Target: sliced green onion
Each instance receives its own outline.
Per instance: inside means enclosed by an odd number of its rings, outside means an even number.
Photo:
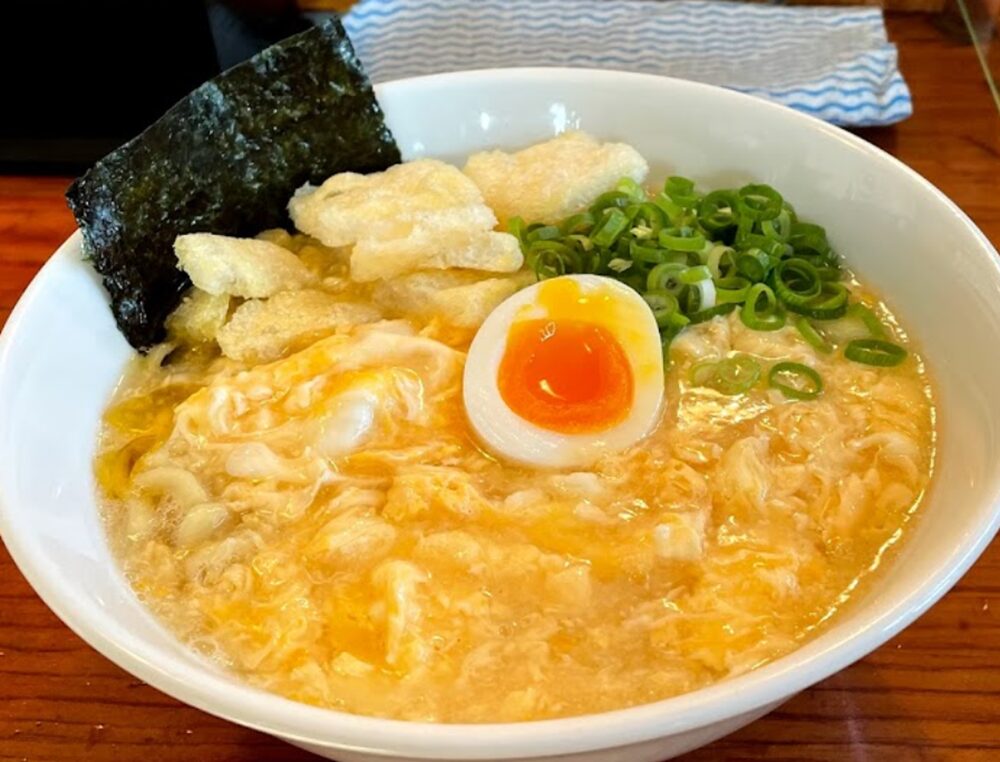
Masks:
[[[890,367],[898,365],[904,361],[908,352],[902,347],[891,342],[879,339],[857,339],[850,342],[845,349],[844,354],[849,360],[869,365],[883,367]]]
[[[525,235],[525,239],[528,244],[538,241],[544,241],[558,239],[562,234],[558,226],[551,225],[537,226],[530,226]]]
[[[776,190],[766,184],[750,184],[741,188],[737,193],[737,204],[739,213],[744,217],[757,221],[771,220],[779,216],[783,207],[783,198]]]
[[[716,304],[714,282],[709,278],[690,284],[684,284],[681,291],[679,298],[683,312],[688,315],[713,308]]]
[[[675,293],[680,292],[680,284],[678,278],[679,274],[688,268],[684,264],[673,262],[666,262],[653,267],[648,273],[646,285],[648,291],[666,290]]]
[[[699,252],[705,247],[706,239],[693,228],[679,228],[673,227],[659,231],[658,239],[660,246],[671,250],[689,252]]]
[[[626,194],[636,201],[644,201],[646,197],[646,193],[636,181],[629,177],[622,177],[616,185],[615,190]]]
[[[530,251],[526,256],[526,261],[528,265],[533,271],[538,279],[541,280],[566,274],[567,269],[566,265],[567,263],[565,258],[560,256],[555,252],[550,250]]]
[[[708,387],[727,395],[734,395],[744,393],[754,386],[760,378],[761,370],[759,363],[748,355],[741,354],[718,361],[701,361],[693,366],[690,373],[691,384]]]
[[[745,250],[754,249],[759,249],[769,255],[773,259],[777,260],[793,255],[794,251],[790,245],[779,240],[755,233],[747,233],[737,237],[735,244],[738,247]]]
[[[527,257],[537,262],[541,262],[548,266],[555,274],[563,274],[567,272],[579,272],[582,268],[582,256],[574,247],[569,246],[561,241],[539,240],[529,245]],[[536,274],[541,279],[552,276],[542,274],[536,268]],[[558,262],[558,267],[554,264]]]
[[[736,270],[736,251],[730,247],[722,245],[716,245],[709,252],[707,258],[706,263],[715,278],[721,278],[726,277]]]
[[[841,281],[840,264],[821,226],[799,221],[793,207],[771,186],[759,184],[701,194],[690,179],[676,176],[668,178],[661,193],[650,199],[641,186],[631,178],[622,178],[611,191],[601,194],[587,210],[568,216],[557,224],[527,223],[520,217],[511,218],[506,227],[518,239],[528,265],[542,279],[572,272],[608,275],[644,295],[660,327],[665,354],[673,336],[689,324],[705,321],[739,308],[742,323],[755,330],[775,330],[786,324],[786,309],[796,313],[795,324],[802,337],[819,352],[832,352],[831,342],[811,320],[835,320],[849,312],[857,329],[862,322],[874,339],[884,339],[887,332],[874,313],[863,305],[849,305],[850,291]]]
[[[579,247],[581,251],[590,252],[593,248],[593,243],[589,236],[583,234],[575,233],[566,236],[565,240]]]
[[[753,230],[756,222],[748,216],[738,216],[737,230],[734,239],[734,243],[739,244],[748,236],[753,234]]]
[[[717,235],[737,225],[736,211],[737,207],[736,195],[733,191],[723,190],[717,190],[709,193],[703,198],[698,207],[698,221],[709,234]]]
[[[744,276],[752,282],[762,282],[766,277],[771,265],[771,261],[768,255],[758,248],[754,248],[736,255],[736,268],[740,275]]]
[[[791,216],[787,209],[782,208],[777,217],[773,219],[765,220],[761,223],[761,228],[762,234],[768,238],[783,242],[787,241],[791,235],[792,223]]]
[[[717,364],[716,377],[717,388],[723,393],[733,395],[747,391],[756,384],[760,377],[761,369],[759,363],[749,355],[741,354],[723,360]]]
[[[589,212],[582,212],[568,217],[560,223],[559,228],[562,234],[566,235],[578,233],[588,233],[593,227],[595,223],[595,216]]]
[[[712,275],[708,267],[703,265],[690,267],[678,274],[677,278],[679,282],[686,284],[696,284],[702,281],[711,279]]]
[[[690,312],[707,310],[713,308],[716,304],[716,291],[714,283],[710,277],[699,281],[693,286],[700,291],[699,304],[697,310],[691,310]]]
[[[748,279],[740,276],[735,276],[724,278],[717,278],[715,282],[716,288],[716,298],[718,303],[741,303],[746,300],[749,291],[752,284]]]
[[[795,362],[779,362],[772,367],[768,376],[768,380],[770,387],[780,390],[785,397],[798,400],[811,400],[819,396],[823,389],[823,382],[819,373],[809,366]]]
[[[664,211],[654,203],[646,201],[636,206],[638,207],[632,221],[638,224],[643,224],[650,229],[652,237],[656,237],[661,229],[671,224],[670,220]]]
[[[700,195],[694,190],[694,183],[690,179],[678,176],[671,176],[666,180],[664,188],[664,194],[670,198],[673,202],[684,209],[691,209],[696,208],[700,200]]]
[[[667,252],[663,249],[653,246],[644,245],[632,240],[629,244],[629,256],[637,262],[657,265],[665,260]]]
[[[663,212],[672,225],[680,224],[679,223],[685,215],[685,210],[664,193],[656,195],[652,202],[655,206]]]
[[[824,354],[828,354],[832,352],[833,348],[819,333],[806,316],[799,316],[795,322],[795,326],[806,341],[816,350]]]
[[[633,203],[634,199],[629,194],[616,190],[606,192],[600,195],[589,208],[590,213],[594,215],[595,219],[599,217],[606,209],[613,208],[623,208]]]
[[[783,211],[787,212],[790,217],[791,223],[794,224],[798,222],[798,216],[792,204],[785,200],[783,204]]]
[[[679,303],[675,295],[665,291],[656,291],[643,294],[643,298],[649,305],[660,328],[673,327],[682,327],[688,324],[689,320],[679,312]]]
[[[826,258],[831,252],[825,229],[821,226],[810,223],[797,222],[792,225],[791,232],[788,242],[795,250],[797,254],[813,254]]]
[[[509,219],[507,223],[507,229],[510,234],[514,236],[520,241],[522,245],[525,243],[526,223],[520,216],[514,216]]]
[[[630,223],[628,218],[621,209],[612,207],[607,210],[592,232],[591,237],[595,245],[603,247],[611,247],[628,228]]]
[[[801,304],[787,303],[788,309],[799,314],[815,319],[824,320],[832,320],[842,317],[846,314],[849,292],[846,287],[837,282],[823,281],[821,293]]]
[[[762,283],[757,283],[749,290],[746,301],[741,309],[740,316],[743,323],[748,327],[755,330],[768,331],[777,330],[785,326],[785,316],[773,291],[766,285]]]
[[[739,306],[735,303],[719,303],[710,308],[702,309],[691,313],[687,315],[691,325],[702,323],[719,316],[729,314]]]
[[[874,338],[879,339],[885,339],[887,334],[885,327],[872,310],[863,304],[857,303],[851,305],[847,308],[846,315],[861,320]]]
[[[775,294],[788,306],[799,306],[804,305],[822,293],[823,283],[816,269],[808,261],[798,258],[792,258],[778,262],[773,271]]]

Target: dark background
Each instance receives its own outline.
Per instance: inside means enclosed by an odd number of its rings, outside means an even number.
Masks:
[[[77,173],[149,125],[177,100],[215,74],[247,58],[270,43],[309,26],[292,1],[273,0],[6,0],[0,8],[0,72],[4,93],[0,131],[0,172],[51,173]]]

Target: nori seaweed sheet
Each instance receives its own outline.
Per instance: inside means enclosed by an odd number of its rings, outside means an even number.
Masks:
[[[178,234],[203,231],[244,237],[287,222],[286,203],[295,189],[308,180],[316,184],[339,171],[374,172],[400,162],[400,155],[364,71],[339,20],[333,19],[282,41],[197,88],[140,135],[104,158],[69,188],[66,197],[83,233],[85,253],[103,278],[119,328],[133,347],[143,350],[165,338],[164,320],[177,305],[190,280],[177,267],[172,245]]]

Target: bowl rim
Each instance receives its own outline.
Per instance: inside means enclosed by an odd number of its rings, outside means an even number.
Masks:
[[[870,653],[924,613],[958,581],[990,543],[1000,527],[1000,489],[995,491],[984,525],[952,551],[950,559],[896,600],[871,604],[871,613],[842,634],[830,630],[764,667],[686,694],[647,704],[595,714],[514,723],[446,724],[374,718],[301,704],[174,660],[138,639],[131,646],[107,635],[100,626],[100,613],[74,607],[61,594],[51,574],[14,530],[7,506],[13,501],[0,481],[0,534],[14,562],[39,596],[73,632],[112,662],[172,697],[221,718],[301,744],[365,753],[443,759],[507,759],[564,754],[625,746],[701,728],[775,705]],[[845,130],[781,105],[721,87],[651,74],[559,67],[524,67],[472,70],[394,80],[375,86],[376,95],[431,85],[509,83],[544,80],[556,88],[562,83],[606,86],[626,79],[658,83],[676,89],[710,93],[727,101],[748,103],[850,145],[872,160],[892,167],[954,215],[980,247],[975,256],[992,256],[994,278],[1000,288],[1000,261],[992,244],[964,212],[931,183],[896,158]],[[9,317],[0,339],[0,378],[11,372],[10,348],[19,338],[20,326],[56,271],[78,265],[81,235],[77,230],[64,242],[27,287]]]

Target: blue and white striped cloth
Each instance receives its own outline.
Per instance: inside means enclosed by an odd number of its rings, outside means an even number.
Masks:
[[[867,7],[788,7],[703,0],[361,0],[342,20],[373,81],[378,82],[418,75],[466,69],[518,66],[564,66],[603,68],[662,74],[721,85],[782,103],[831,122],[849,126],[883,125],[900,121],[913,113],[911,95],[898,69],[896,47],[888,41],[881,10]]]

